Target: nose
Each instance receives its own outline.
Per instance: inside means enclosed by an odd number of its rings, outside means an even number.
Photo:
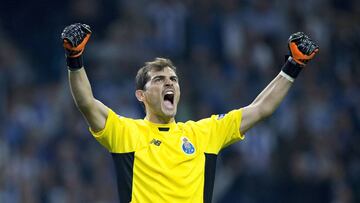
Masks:
[[[173,86],[173,81],[169,78],[168,77],[165,81],[165,86]]]

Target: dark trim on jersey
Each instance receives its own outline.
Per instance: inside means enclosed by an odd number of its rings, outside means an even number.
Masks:
[[[159,131],[169,131],[170,128],[166,127],[158,127]]]
[[[131,202],[132,192],[133,171],[134,159],[134,152],[129,152],[131,153],[112,153],[112,156],[114,161],[117,178],[118,191],[120,202]]]
[[[211,203],[212,199],[214,184],[216,167],[217,155],[215,154],[204,153],[205,155],[205,164],[204,185],[203,202],[206,203]]]

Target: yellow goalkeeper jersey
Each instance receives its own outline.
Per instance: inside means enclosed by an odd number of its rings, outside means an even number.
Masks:
[[[106,148],[111,152],[115,165],[117,177],[119,197],[121,202],[146,203],[178,203],[190,203],[211,202],[214,183],[216,162],[217,156],[221,149],[237,141],[244,139],[244,136],[239,132],[242,113],[241,109],[231,111],[227,114],[213,115],[209,118],[203,119],[198,121],[176,122],[168,124],[156,124],[144,119],[132,119],[116,115],[111,109],[108,116],[104,129],[98,132],[94,132],[90,129],[94,137]]]

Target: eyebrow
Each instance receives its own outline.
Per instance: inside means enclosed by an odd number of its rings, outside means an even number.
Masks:
[[[161,75],[157,75],[151,78],[151,80],[154,80],[159,78],[162,79],[166,77],[162,75]]]

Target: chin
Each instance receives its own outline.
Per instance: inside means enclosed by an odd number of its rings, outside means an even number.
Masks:
[[[173,112],[164,112],[164,115],[167,117],[172,118],[170,117],[175,117],[176,115],[176,111],[171,111]]]
[[[171,118],[175,117],[177,111],[175,110],[177,109],[171,110],[167,110],[163,109],[162,114],[163,112],[164,117]]]

